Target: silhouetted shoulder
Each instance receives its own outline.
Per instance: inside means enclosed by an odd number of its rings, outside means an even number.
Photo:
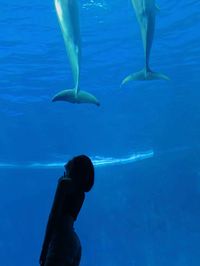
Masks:
[[[60,214],[59,216],[65,215],[67,213],[69,214],[76,220],[81,208],[85,198],[85,194],[83,190],[79,190],[81,189],[70,179],[61,177],[60,179],[59,177],[57,189],[55,197],[55,208],[59,208]]]
[[[65,190],[65,193],[70,195],[70,194],[74,193],[75,189],[75,187],[71,179],[69,178],[60,177],[58,180],[58,187],[62,189],[63,190]]]

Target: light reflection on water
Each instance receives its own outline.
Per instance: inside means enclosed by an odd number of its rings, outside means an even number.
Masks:
[[[110,157],[103,157],[99,156],[91,157],[91,158],[95,167],[101,167],[109,165],[113,165],[128,164],[133,163],[137,161],[144,160],[150,158],[154,156],[154,152],[153,150],[149,150],[149,151],[134,153],[129,156],[125,157],[118,158]],[[24,168],[29,169],[29,168],[33,169],[52,168],[61,168],[66,163],[64,162],[48,162],[44,163],[40,162],[36,162],[32,163],[26,164],[4,163],[0,163],[0,168]]]

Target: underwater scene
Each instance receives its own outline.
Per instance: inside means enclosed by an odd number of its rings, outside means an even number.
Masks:
[[[200,1],[194,0],[181,1],[153,0],[29,0],[11,1],[1,0],[0,33],[0,189],[0,266],[24,266],[47,265],[39,262],[41,250],[48,218],[59,177],[63,175],[65,163],[75,156],[82,154],[89,156],[95,166],[95,180],[93,189],[85,195],[85,200],[74,227],[80,239],[82,248],[81,266],[199,266],[200,260],[200,80]],[[62,264],[51,264],[57,266]]]

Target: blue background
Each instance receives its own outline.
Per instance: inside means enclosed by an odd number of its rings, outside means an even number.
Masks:
[[[74,105],[62,102],[52,104],[51,97],[60,90],[73,87],[72,77],[60,29],[58,24],[53,1],[0,0],[1,5],[0,18],[0,122],[0,258],[2,266],[32,266],[37,265],[47,219],[58,177],[63,173],[62,167],[46,167],[48,163],[63,163],[76,154],[85,153],[92,157],[99,156],[103,158],[122,158],[148,150],[154,150],[153,158],[129,164],[111,164],[96,168],[96,182],[93,191],[87,195],[86,201],[76,225],[83,247],[83,255],[81,265],[109,266],[113,265],[150,266],[160,265],[185,266],[197,266],[200,262],[199,248],[200,234],[200,169],[199,165],[200,151],[199,141],[200,131],[200,93],[199,89],[200,57],[200,1],[172,1],[161,0],[157,3],[161,9],[157,17],[156,30],[150,61],[153,70],[163,72],[170,77],[171,81],[131,82],[120,89],[120,84],[124,77],[143,68],[143,50],[139,28],[130,1],[80,0],[80,20],[82,39],[82,63],[80,88],[95,94],[101,103],[101,107],[90,105]],[[35,167],[29,166],[34,163],[40,163]]]

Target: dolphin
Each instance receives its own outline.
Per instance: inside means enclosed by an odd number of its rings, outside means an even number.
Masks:
[[[89,93],[79,89],[80,70],[81,52],[81,42],[79,22],[79,18],[78,5],[77,0],[54,0],[55,4],[56,11],[61,29],[69,60],[73,76],[74,85],[75,85],[73,89],[64,90],[60,92],[53,97],[52,101],[66,101],[72,103],[87,103],[96,104],[98,107],[100,104],[96,97]]]
[[[155,24],[156,13],[159,11],[159,7],[155,4],[155,0],[131,0],[133,5],[140,28],[142,39],[144,51],[145,60],[145,64],[144,69],[138,72],[132,74],[128,76],[123,80],[121,85],[122,85],[132,80],[149,80],[160,79],[169,80],[169,78],[165,75],[161,73],[154,72],[150,69],[149,64],[150,55],[153,39],[154,38]]]

